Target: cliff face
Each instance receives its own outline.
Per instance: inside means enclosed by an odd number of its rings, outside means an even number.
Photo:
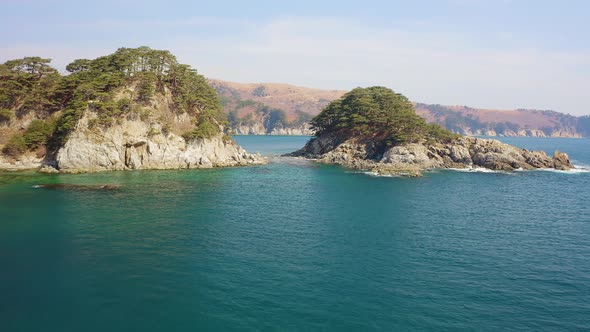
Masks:
[[[249,154],[232,141],[224,139],[221,134],[209,139],[196,139],[187,142],[184,138],[172,133],[164,133],[161,125],[148,123],[138,120],[123,120],[120,124],[104,129],[89,128],[89,122],[95,115],[88,112],[79,122],[76,128],[67,141],[59,150],[54,160],[47,161],[48,165],[67,173],[136,169],[160,169],[203,168],[251,165],[264,163],[264,159],[257,155]],[[182,122],[183,118],[179,116],[178,120]]]
[[[144,122],[140,120],[124,120],[118,124],[105,129],[89,127],[89,121],[97,116],[89,111],[78,123],[63,146],[53,155],[36,152],[27,153],[16,159],[0,156],[0,169],[40,169],[45,172],[56,172],[71,173],[142,169],[187,169],[255,165],[263,164],[267,161],[261,156],[248,153],[233,141],[220,134],[208,139],[196,139],[188,141],[173,133],[165,133],[160,124]],[[180,122],[189,120],[178,116]]]
[[[309,141],[304,148],[290,155],[315,159],[323,163],[336,164],[355,169],[372,171],[379,174],[394,175],[419,176],[424,170],[443,168],[473,168],[480,167],[493,170],[510,171],[521,169],[528,170],[543,168],[550,168],[562,170],[567,170],[574,167],[571,163],[567,154],[556,151],[554,157],[549,157],[545,152],[522,149],[494,140],[469,137],[463,137],[448,143],[413,143],[390,147],[380,154],[378,147],[375,142],[352,139],[345,139],[329,133]]]

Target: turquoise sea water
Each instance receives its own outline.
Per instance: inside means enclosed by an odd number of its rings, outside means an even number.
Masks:
[[[500,173],[438,171],[419,178],[384,178],[288,158],[275,158],[266,166],[211,170],[118,172],[82,175],[39,175],[32,173],[0,173],[0,331],[75,331],[318,330],[341,331],[384,330],[531,330],[570,331],[590,328],[590,173],[566,173],[543,171]],[[590,141],[586,139],[516,139],[503,140],[526,148],[566,151],[579,165],[590,165]],[[306,142],[306,137],[235,137],[248,150],[274,155],[298,149]],[[120,185],[119,191],[34,189],[34,185],[54,183]]]

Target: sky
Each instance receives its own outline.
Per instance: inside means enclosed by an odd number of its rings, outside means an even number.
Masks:
[[[63,71],[67,64],[76,58],[94,58],[114,52],[117,48],[145,46],[170,50],[180,62],[189,64],[207,77],[239,82],[278,82],[325,89],[348,90],[358,86],[384,85],[418,102],[500,109],[548,109],[576,115],[590,115],[590,1],[501,0],[329,1],[313,0],[275,1],[173,1],[126,0],[80,1],[62,1],[0,0],[0,62],[26,56],[50,57],[54,66]]]

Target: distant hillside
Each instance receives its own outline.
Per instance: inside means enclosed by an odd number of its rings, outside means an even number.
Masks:
[[[512,110],[500,110],[478,109],[462,106],[447,106],[416,103],[415,106],[417,113],[424,117],[427,121],[437,123],[455,132],[465,135],[510,136],[555,137],[590,137],[590,116],[579,117],[548,110],[528,110],[524,109]]]
[[[308,124],[312,117],[320,112],[329,102],[342,96],[347,91],[314,89],[285,84],[271,83],[250,84],[238,83],[210,79],[209,82],[218,93],[222,105],[228,116],[231,126],[237,133],[244,134],[311,134],[308,128]]]
[[[256,83],[248,84],[214,80],[208,80],[219,94],[222,105],[229,118],[232,128],[239,134],[312,134],[308,127],[309,120],[316,115],[331,101],[344,95],[347,91],[315,89],[275,83]],[[590,116],[578,117],[549,110],[496,110],[471,108],[466,106],[446,106],[435,104],[414,103],[417,113],[431,123],[437,123],[457,133],[466,135],[510,136],[559,137],[590,137]]]

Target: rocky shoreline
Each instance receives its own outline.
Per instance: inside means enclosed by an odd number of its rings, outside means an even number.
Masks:
[[[458,138],[448,143],[414,143],[395,146],[387,149],[380,154],[376,143],[369,141],[361,141],[354,139],[344,139],[333,134],[329,134],[312,139],[301,149],[290,154],[292,156],[314,159],[321,163],[341,165],[348,168],[368,171],[381,175],[420,176],[425,171],[435,169],[447,169],[451,168],[460,169],[480,167],[492,170],[507,171],[541,169],[547,169],[568,170],[574,168],[567,154],[558,151],[551,157],[542,151],[531,151],[500,142],[496,140],[470,137],[464,137]]]

